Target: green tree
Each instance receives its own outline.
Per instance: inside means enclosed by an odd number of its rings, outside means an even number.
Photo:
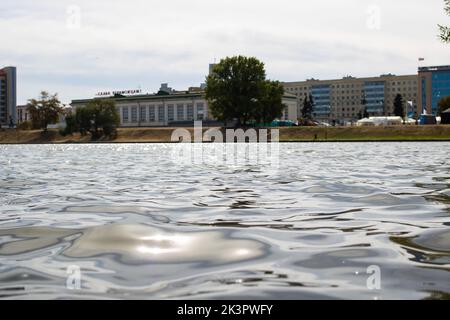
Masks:
[[[69,121],[65,120],[68,125],[66,129],[66,133],[78,131],[83,135],[90,134],[93,140],[95,140],[103,136],[111,137],[115,135],[116,129],[120,122],[120,117],[117,111],[115,103],[113,100],[103,99],[94,99],[84,107],[77,108],[76,112],[74,116],[69,117]]]
[[[59,132],[63,135],[71,135],[75,132],[79,130],[78,123],[77,125],[76,115],[71,112],[69,114],[68,112],[65,116],[66,127],[62,130]]]
[[[38,99],[31,99],[28,101],[27,108],[31,116],[32,121],[32,125],[34,129],[42,129],[45,133],[49,124],[54,124],[59,120],[59,116],[62,112],[62,106],[57,94],[51,95],[47,91],[42,91]]]
[[[281,99],[275,98],[268,98],[267,92],[277,92],[276,97],[279,97],[280,88],[278,84],[267,81],[264,65],[261,61],[253,57],[235,56],[237,57],[228,57],[220,61],[214,68],[213,72],[206,78],[206,96],[213,116],[219,120],[227,122],[228,120],[238,119],[238,125],[246,126],[249,121],[264,118],[268,119],[271,114],[278,114],[277,110],[282,107]]]
[[[443,112],[450,108],[450,96],[447,96],[443,98],[438,102],[438,115],[440,116],[442,113]]]
[[[365,107],[358,113],[358,117],[360,120],[364,118],[369,118],[370,116],[368,112],[367,113],[367,108]]]
[[[366,105],[367,105],[367,101],[365,91],[363,92],[363,96],[361,102],[361,103],[363,107],[362,112],[362,117],[365,118],[369,118],[369,113],[368,113]]]
[[[404,102],[403,97],[401,94],[397,94],[394,100],[394,112],[395,116],[398,116],[404,118],[405,116]]]
[[[262,89],[263,94],[259,101],[260,105],[255,114],[255,118],[257,122],[270,123],[277,118],[281,118],[283,111],[287,106],[282,103],[284,93],[284,89],[280,82],[276,81],[271,81],[267,80],[262,83],[263,88]]]
[[[363,116],[363,118],[369,118],[370,116],[367,110],[367,107],[364,107]]]
[[[358,114],[358,120],[361,120],[363,118],[363,114],[362,111],[359,111]]]
[[[449,43],[450,41],[450,28],[446,26],[440,25],[438,25],[438,26],[440,30],[440,34],[439,36],[442,41],[446,43]],[[446,14],[450,16],[450,0],[444,0],[445,4],[445,10]]]
[[[305,119],[311,120],[313,115],[314,101],[314,100],[312,95],[309,95],[309,97],[305,95],[305,97],[303,103],[303,107],[301,111],[302,115],[302,118]]]
[[[361,118],[369,118],[370,116],[367,110],[367,106],[366,108],[367,103],[366,96],[365,92],[363,92],[363,96],[361,102],[361,104],[363,107],[359,114],[360,114]]]

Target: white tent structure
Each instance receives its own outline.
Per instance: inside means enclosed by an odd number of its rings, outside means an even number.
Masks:
[[[356,125],[359,126],[375,126],[375,122],[372,120],[368,118],[363,118],[365,119],[362,119],[358,121],[357,121]]]
[[[409,118],[405,120],[405,124],[408,125],[414,125],[416,124],[416,120],[411,118]]]
[[[357,126],[384,126],[401,125],[403,124],[403,120],[401,117],[397,116],[389,116],[385,117],[374,117],[366,118],[362,119],[357,122]]]

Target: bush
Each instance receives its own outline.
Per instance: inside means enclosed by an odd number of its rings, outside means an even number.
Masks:
[[[298,125],[301,126],[317,126],[316,122],[315,124],[311,119],[304,118],[300,118],[299,120],[298,118]]]
[[[60,133],[62,136],[73,135],[73,133],[77,131],[77,123],[76,116],[72,114],[68,114],[65,118],[66,126],[65,128],[60,130]]]
[[[20,130],[31,130],[33,127],[32,123],[29,121],[24,121],[26,122],[22,122],[17,125],[17,129]]]
[[[77,108],[75,114],[66,115],[66,129],[59,131],[63,136],[75,133],[76,132],[80,132],[82,136],[89,134],[91,135],[91,139],[95,141],[103,137],[112,138],[117,137],[117,129],[116,129],[120,122],[120,117],[116,109],[114,100],[95,99],[85,106]]]

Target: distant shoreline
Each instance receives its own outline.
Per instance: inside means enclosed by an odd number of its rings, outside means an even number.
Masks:
[[[280,130],[280,143],[315,143],[358,142],[439,142],[450,141],[450,125],[437,125],[435,126],[392,126],[370,127],[297,127],[271,128]],[[178,143],[170,141],[173,130],[181,128],[119,128],[117,139],[109,140],[91,141],[89,136],[82,136],[78,134],[66,136],[61,136],[57,130],[49,130],[45,135],[40,131],[20,131],[13,129],[6,129],[0,130],[0,144],[6,145],[17,144],[96,144],[119,143],[123,144],[128,143]],[[186,128],[193,135],[194,127]]]

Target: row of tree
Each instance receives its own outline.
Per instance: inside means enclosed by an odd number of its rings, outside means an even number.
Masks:
[[[77,108],[75,112],[66,116],[66,127],[62,133],[63,135],[72,134],[75,132],[79,132],[83,135],[90,134],[93,140],[96,140],[104,136],[114,138],[117,134],[117,128],[120,122],[120,117],[117,111],[115,103],[113,100],[103,99],[95,99],[89,103],[84,107]]]
[[[62,114],[63,116],[64,110],[60,101],[57,94],[52,95],[45,91],[42,91],[39,99],[30,99],[27,105],[28,112],[30,113],[32,126],[33,129],[42,129],[43,131],[47,131],[48,125],[56,123]]]
[[[56,93],[52,95],[47,92],[43,91],[38,99],[30,99],[27,105],[31,118],[31,127],[34,129],[40,129],[46,132],[49,125],[57,122],[62,115],[65,118],[66,126],[61,132],[63,135],[72,134],[79,131],[82,135],[90,134],[93,140],[99,139],[103,136],[112,137],[116,134],[116,129],[120,122],[120,118],[113,100],[101,99],[96,99],[92,101],[84,107],[79,108],[74,112],[66,112],[63,107]]]
[[[401,94],[397,94],[394,101],[394,114],[395,116],[399,116],[403,118],[406,116],[405,113],[405,102],[402,95]],[[440,116],[446,110],[450,108],[450,96],[445,96],[447,97],[442,98],[438,103],[437,115]]]

